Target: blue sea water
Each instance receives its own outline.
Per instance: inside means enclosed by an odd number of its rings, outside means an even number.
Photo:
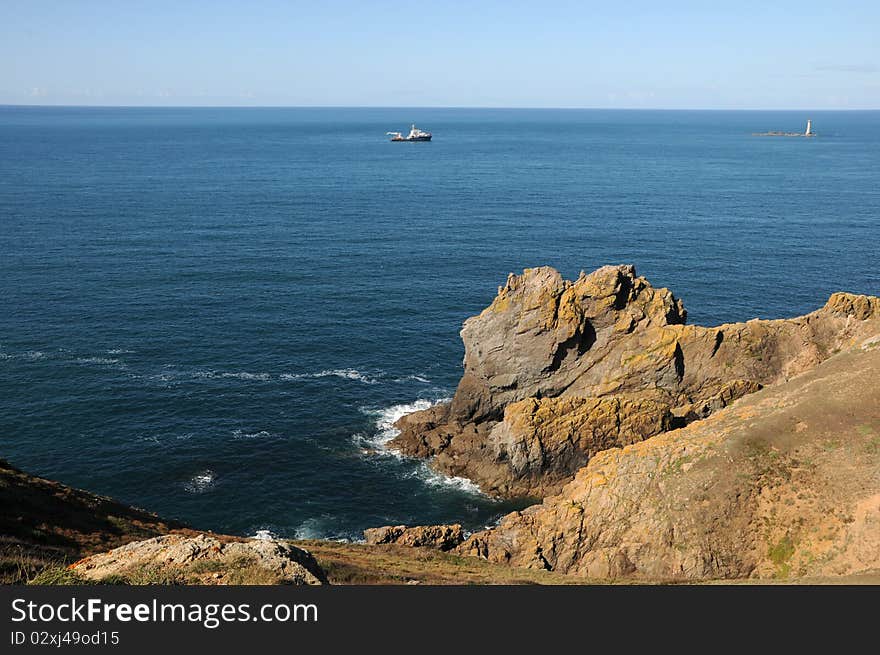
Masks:
[[[451,395],[461,373],[460,323],[486,306],[509,272],[548,263],[570,277],[608,263],[633,263],[650,281],[683,297],[692,322],[705,324],[796,315],[818,308],[834,290],[880,293],[880,112],[812,112],[817,139],[752,137],[754,131],[803,129],[804,113],[425,109],[136,109],[0,107],[0,456],[28,471],[104,494],[207,529],[248,535],[263,529],[282,536],[357,538],[365,526],[460,521],[475,529],[512,507],[476,493],[467,483],[433,474],[420,462],[397,458],[380,449],[395,416]],[[388,143],[385,131],[406,129],[412,121],[436,134],[433,143]]]

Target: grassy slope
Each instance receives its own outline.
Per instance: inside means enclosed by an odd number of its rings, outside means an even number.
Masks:
[[[498,584],[585,584],[585,580],[537,569],[519,569],[497,564],[492,564],[480,559],[441,552],[430,549],[391,545],[370,545],[311,540],[292,543],[311,552],[321,565],[332,584],[412,584],[455,585]]]
[[[124,505],[110,499],[27,474],[0,459],[0,583],[16,583],[29,578],[48,565],[74,561],[86,555],[107,550],[129,542],[185,528],[182,524],[164,520],[151,513]]]

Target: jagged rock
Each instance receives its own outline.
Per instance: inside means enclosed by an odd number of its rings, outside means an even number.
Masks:
[[[705,418],[714,412],[727,406],[737,399],[761,389],[763,385],[752,380],[743,380],[735,379],[721,384],[717,392],[705,398],[681,407],[677,409],[678,415],[687,421],[697,420]]]
[[[684,323],[686,314],[682,304],[667,289],[655,289],[643,278],[637,277],[632,266],[606,266],[573,282],[567,281],[554,269],[546,267],[525,270],[521,277],[511,274],[491,305],[479,315],[465,321],[461,334],[465,347],[465,371],[450,407],[452,418],[460,422],[476,422],[501,419],[505,405],[531,397],[556,397],[574,385],[580,396],[595,396],[579,378],[631,334]],[[660,340],[643,349],[641,364],[657,363],[652,372],[652,381],[668,376],[670,383],[679,376],[673,360],[676,342],[670,338]]]
[[[876,317],[880,312],[880,298],[871,296],[857,295],[839,292],[832,295],[825,307],[825,311],[844,317],[851,316],[858,320],[866,320],[872,317]]]
[[[306,551],[282,541],[262,539],[234,540],[203,534],[192,537],[175,534],[130,543],[110,551],[85,558],[71,565],[71,569],[80,576],[89,580],[119,579],[129,583],[165,583],[171,581],[207,584],[327,584],[326,576],[314,558]]]
[[[634,399],[613,396],[602,398],[530,398],[512,403],[505,408],[504,421],[462,426],[457,433],[444,428],[420,431],[423,440],[403,443],[401,449],[407,454],[426,457],[435,456],[434,464],[449,474],[477,480],[485,491],[504,496],[541,497],[558,491],[592,455],[607,448],[634,443],[671,428],[673,417],[667,404],[644,398]]]
[[[461,544],[465,539],[461,524],[453,524],[451,525],[414,526],[409,527],[404,525],[394,526],[385,526],[377,528],[371,528],[364,531],[365,540],[369,544],[395,544],[414,547],[429,547],[444,551],[450,550]]]
[[[593,578],[637,577],[655,579],[761,578],[816,577],[858,574],[880,569],[880,385],[880,348],[864,345],[838,355],[798,378],[759,391],[701,421],[626,447],[611,449],[596,455],[561,492],[526,510],[509,514],[494,528],[471,536],[458,550],[462,553],[523,567],[542,568]]]
[[[396,425],[401,432],[389,445],[407,455],[432,458],[432,466],[445,473],[470,477],[485,490],[501,496],[539,496],[557,492],[578,467],[604,445],[622,445],[676,425],[703,418],[747,394],[810,369],[840,349],[877,330],[880,323],[880,299],[843,293],[833,294],[824,308],[802,317],[780,320],[758,320],[709,328],[685,325],[686,310],[668,289],[655,289],[630,266],[606,266],[571,283],[550,267],[527,269],[521,276],[511,275],[488,309],[466,321],[461,334],[465,345],[465,371],[451,402],[403,417]],[[545,403],[544,409],[573,437],[555,438],[556,430],[542,430],[540,421],[510,423],[519,412],[507,413],[508,407],[531,398]],[[581,411],[599,398],[618,403],[628,424],[642,426],[633,432],[625,428],[612,438],[602,412]],[[658,426],[666,407],[676,419]],[[575,399],[568,403],[548,403],[546,399]],[[638,419],[640,404],[646,414]],[[560,416],[569,407],[572,416]]]
[[[504,486],[510,476],[506,475],[490,486],[508,495],[548,494],[569,480],[593,455],[608,448],[636,443],[671,428],[673,418],[668,405],[647,399],[631,400],[616,396],[601,398],[531,398],[508,405],[505,409],[504,420],[494,426],[488,438],[496,463],[503,463],[514,478]],[[471,471],[462,471],[468,478]],[[487,476],[473,476],[483,479]]]

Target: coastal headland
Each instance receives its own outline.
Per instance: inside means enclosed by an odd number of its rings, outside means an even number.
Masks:
[[[835,292],[822,307],[804,316],[706,327],[688,325],[684,303],[666,288],[655,288],[631,266],[606,266],[571,282],[547,266],[510,275],[488,308],[463,323],[464,373],[452,401],[401,418],[390,446],[408,456],[425,458],[441,473],[467,477],[493,496],[535,499],[529,508],[509,514],[487,530],[468,535],[458,526],[387,526],[366,531],[366,544],[249,539],[206,533],[3,466],[0,500],[14,511],[1,520],[3,571],[6,580],[211,583],[398,583],[666,581],[756,580],[871,581],[880,573],[880,412],[880,297]]]

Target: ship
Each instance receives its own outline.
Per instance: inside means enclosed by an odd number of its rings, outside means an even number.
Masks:
[[[426,132],[419,129],[413,124],[409,133],[405,138],[401,132],[387,132],[386,134],[391,136],[390,142],[406,142],[427,141],[431,141],[433,135],[429,132]]]

